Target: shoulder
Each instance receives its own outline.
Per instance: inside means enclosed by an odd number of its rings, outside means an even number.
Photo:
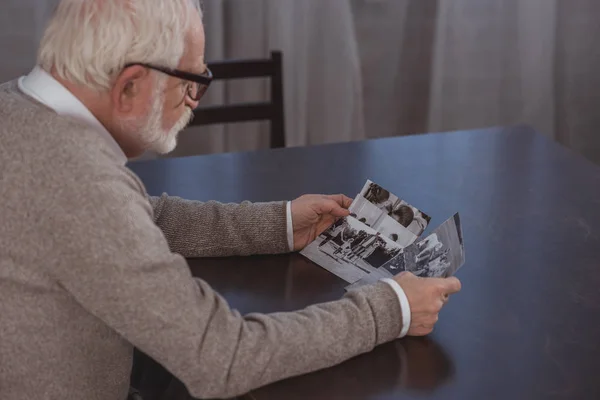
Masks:
[[[34,101],[15,89],[15,83],[8,83],[0,86],[0,137],[2,141],[0,148],[0,194],[5,194],[10,190],[15,201],[26,199],[44,210],[53,203],[58,206],[104,207],[115,203],[126,205],[128,199],[146,200],[145,190],[137,178],[122,162],[109,146],[108,142],[89,126],[72,118],[61,116],[50,109]]]
[[[49,163],[59,163],[64,164],[66,158],[76,161],[79,155],[93,161],[100,160],[108,162],[115,162],[118,158],[109,147],[108,142],[99,135],[95,130],[84,123],[74,118],[57,114],[56,112],[27,96],[18,90],[16,80],[0,85],[0,136],[2,140],[4,153],[2,158],[20,157],[23,161],[42,160]]]
[[[8,82],[0,86],[0,136],[2,140],[0,151],[0,167],[23,171],[31,179],[35,179],[50,183],[56,180],[63,185],[73,181],[88,181],[96,177],[119,176],[129,181],[136,189],[140,189],[139,184],[112,149],[107,141],[93,128],[78,120],[67,116],[59,115],[50,109],[28,97],[16,89],[16,83]]]

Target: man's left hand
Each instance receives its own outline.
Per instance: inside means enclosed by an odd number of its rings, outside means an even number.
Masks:
[[[338,218],[349,216],[348,207],[352,204],[352,199],[342,194],[337,195],[305,195],[296,199],[291,202],[291,210],[293,226],[294,240],[294,251],[301,250],[317,238],[316,237],[332,225]]]

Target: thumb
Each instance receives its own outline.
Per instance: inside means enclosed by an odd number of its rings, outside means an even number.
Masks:
[[[461,291],[462,287],[461,283],[459,279],[455,277],[454,277],[445,278],[447,288],[450,294],[456,293]]]
[[[395,276],[400,277],[411,278],[422,279],[418,277],[411,272],[409,271],[403,271],[399,273]]]
[[[434,278],[441,288],[448,294],[454,294],[460,291],[461,289],[461,282],[455,277],[450,277],[448,278]]]
[[[323,207],[321,209],[322,214],[329,214],[336,217],[345,217],[350,215],[350,211],[344,208],[338,203],[334,200],[328,199],[323,203]]]
[[[350,207],[353,201],[352,199],[342,194],[338,194],[336,195],[331,195],[325,196],[328,198],[333,200],[338,203],[341,207],[346,208],[346,209]]]

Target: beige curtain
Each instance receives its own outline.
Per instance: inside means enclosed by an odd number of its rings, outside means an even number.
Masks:
[[[365,138],[362,88],[360,64],[350,1],[344,0],[204,0],[208,60],[267,57],[271,50],[282,50],[284,58],[284,84],[286,139],[288,146],[297,146],[354,140]],[[243,123],[234,125],[191,128],[181,134],[178,147],[170,156],[177,156],[219,151],[241,151],[268,147],[268,123]],[[212,86],[204,104],[217,104],[264,100],[268,99],[268,81],[246,80]]]
[[[266,57],[272,49],[282,50],[284,54],[284,86],[286,121],[286,138],[289,146],[356,140],[365,138],[361,73],[350,2],[346,0],[204,0],[208,60]],[[10,80],[28,72],[33,66],[37,47],[46,22],[58,0],[1,0],[0,8],[0,81]],[[171,156],[181,156],[216,152],[249,150],[268,147],[268,123],[243,123],[234,125],[191,128],[181,135],[180,143]],[[217,104],[264,100],[268,98],[267,81],[249,80],[225,84],[217,83],[209,92],[204,104]],[[141,158],[155,158],[152,153]]]
[[[371,137],[474,128],[497,125],[528,124],[595,161],[600,163],[600,115],[596,112],[600,105],[600,49],[594,42],[600,31],[597,17],[600,13],[600,1],[590,0],[353,0],[364,72],[366,127]]]
[[[58,0],[0,0],[0,82],[14,79],[30,71],[36,61],[36,50],[47,19]]]
[[[600,164],[600,97],[600,47],[593,43],[600,32],[600,2],[596,0],[205,0],[208,59],[266,56],[271,49],[282,49],[285,57],[285,90],[287,140],[291,146],[437,131],[526,123]],[[58,0],[3,0],[0,5],[0,81],[9,80],[29,71],[35,59],[35,52],[45,21]],[[247,150],[267,146],[266,124],[241,124],[190,130],[183,135],[175,156],[209,152]],[[207,99],[207,104],[267,98],[266,82],[249,82],[215,86]]]

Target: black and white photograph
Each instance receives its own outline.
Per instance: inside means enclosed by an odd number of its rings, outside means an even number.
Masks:
[[[362,197],[375,206],[381,210],[387,213],[391,211],[394,204],[396,204],[399,199],[397,196],[385,189],[379,185],[369,180],[367,180],[359,194],[356,198]]]
[[[392,208],[388,215],[408,230],[417,236],[420,236],[426,229],[431,219],[428,215],[425,214],[415,207],[403,200],[399,200]]]
[[[350,207],[350,211],[356,214],[359,220],[363,220],[367,224],[378,230],[378,223],[386,216],[392,219],[418,237],[420,236],[427,227],[431,219],[429,216],[379,185],[369,180],[368,180],[359,194],[354,200]]]
[[[354,200],[349,209],[351,213],[355,214],[357,219],[362,222],[366,225],[375,229],[382,218],[387,215],[387,213],[360,195],[358,195]]]
[[[403,271],[409,271],[420,277],[447,277],[452,275],[464,264],[465,258],[459,214],[458,213],[438,227],[435,231],[424,239],[405,248],[401,252],[398,257],[391,260],[382,267],[389,271],[391,274],[395,275]]]
[[[339,220],[319,236],[301,252],[302,255],[346,281],[350,283],[354,283],[400,254],[402,248],[396,243],[353,217],[350,216]]]
[[[408,246],[414,243],[418,239],[417,235],[416,235],[403,226],[399,224],[393,219],[385,214],[380,221],[375,229],[383,235],[403,248]]]

